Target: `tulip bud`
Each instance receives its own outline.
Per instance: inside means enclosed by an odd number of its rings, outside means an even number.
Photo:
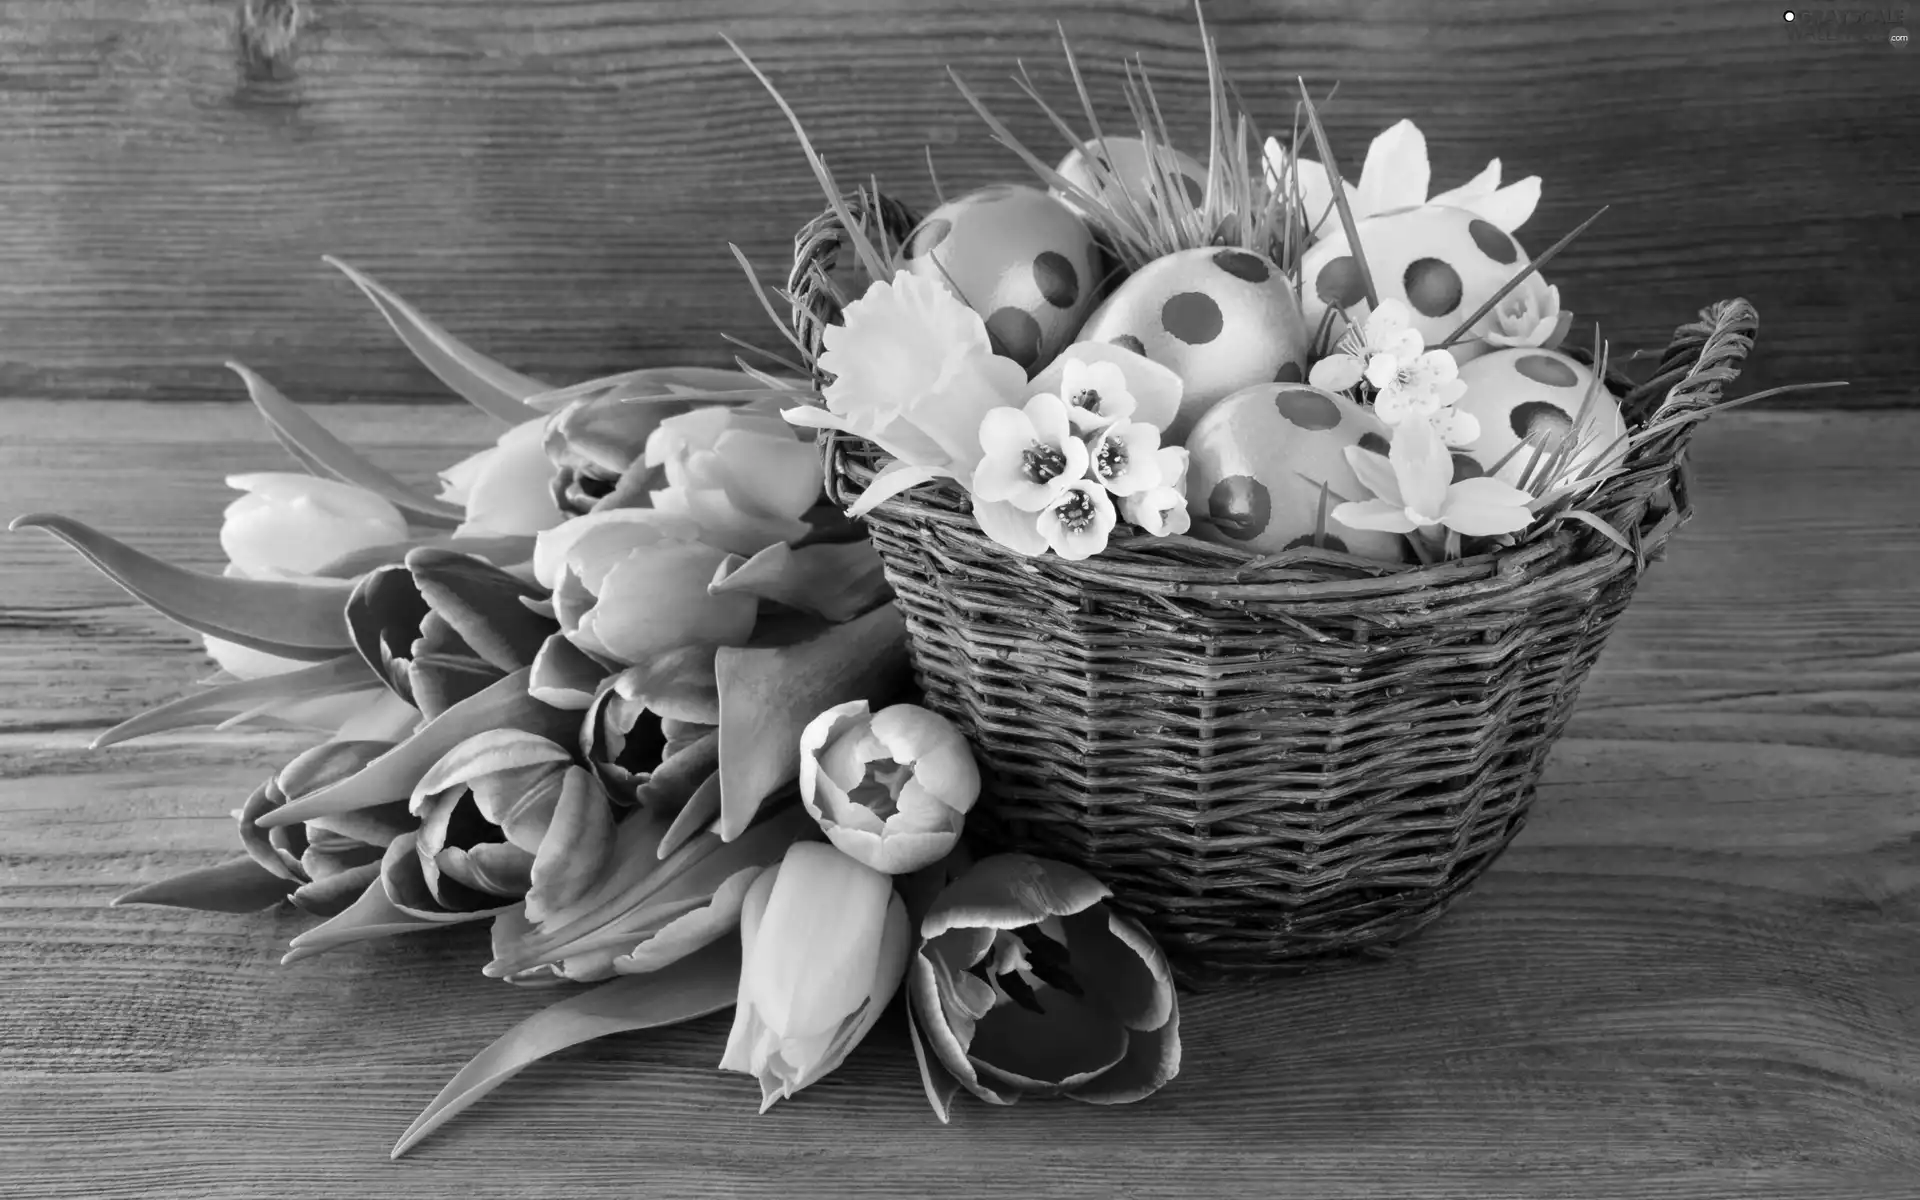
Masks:
[[[347,814],[264,829],[257,823],[264,814],[354,773],[392,748],[392,743],[373,741],[334,741],[317,746],[296,757],[280,773],[255,790],[236,813],[243,849],[266,870],[299,885],[288,897],[296,906],[315,915],[332,916],[342,911],[377,880],[385,847],[415,825],[401,798]]]
[[[941,1096],[951,1096],[953,1083],[990,1103],[1010,1105],[1023,1096],[1063,1095],[1091,1103],[1122,1103],[1144,1098],[1176,1076],[1181,1061],[1176,998],[1167,959],[1139,924],[1108,909],[1106,887],[1078,868],[1021,854],[1001,854],[978,862],[942,890],[920,922],[920,942],[907,970],[911,1023],[927,1091],[943,1121]]]
[[[247,577],[313,573],[347,554],[404,540],[409,535],[404,515],[385,498],[346,483],[294,473],[256,473],[229,477],[227,484],[246,493],[227,505],[220,533],[221,546],[231,562],[225,573]],[[242,680],[285,673],[309,665],[206,636],[206,651],[226,672]]]
[[[835,846],[864,865],[887,874],[911,873],[944,857],[958,841],[965,815],[977,801],[982,783],[966,738],[944,717],[912,704],[898,704],[871,715],[865,699],[844,703],[821,713],[802,731],[800,784],[803,803]]]
[[[700,540],[700,530],[687,520],[648,509],[618,509],[577,517],[538,536],[533,564],[540,582],[553,590],[554,609],[564,634],[576,647],[604,662],[631,666],[688,646],[739,645],[751,634],[758,612],[757,598],[740,592],[710,597],[707,588],[727,558],[725,552]]]
[[[824,468],[809,434],[805,440],[776,414],[751,405],[738,408],[709,407],[665,419],[646,441],[646,465],[663,468],[667,486],[651,495],[656,510],[685,517],[696,524],[704,541],[731,552],[751,556],[773,544],[798,542],[812,530],[802,517],[820,501]]]
[[[754,1075],[762,1085],[763,1111],[835,1070],[872,1027],[899,986],[907,959],[908,923],[905,908],[888,877],[817,841],[792,845],[781,862],[762,873],[749,889],[741,914],[743,957],[735,1021],[719,1068]]]
[[[435,901],[449,911],[485,911],[524,897],[531,903],[565,904],[585,890],[604,867],[612,848],[613,818],[607,795],[590,773],[572,764],[568,750],[537,734],[501,728],[468,738],[439,760],[414,789],[409,807],[422,820],[415,846],[425,884]]]
[[[494,445],[441,472],[443,488],[439,499],[465,507],[466,520],[456,531],[456,537],[532,535],[556,525],[564,519],[552,495],[553,466],[544,449],[547,419],[541,416],[512,427]]]

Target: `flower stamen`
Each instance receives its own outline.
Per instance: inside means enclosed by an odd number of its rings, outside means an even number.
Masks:
[[[1024,453],[1022,459],[1022,470],[1025,477],[1033,483],[1043,484],[1065,473],[1066,455],[1060,448],[1036,440]]]

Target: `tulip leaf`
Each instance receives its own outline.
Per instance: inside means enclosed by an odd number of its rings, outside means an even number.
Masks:
[[[551,390],[547,384],[517,372],[468,347],[375,279],[336,258],[328,257],[323,260],[342,271],[374,302],[396,333],[429,371],[473,406],[509,424],[519,424],[542,415],[522,402],[527,398]]]
[[[158,732],[223,722],[233,714],[252,710],[262,703],[273,704],[332,695],[378,684],[361,658],[353,654],[343,654],[326,661],[277,675],[217,685],[162,704],[123,721],[97,737],[89,748],[100,749]]]
[[[765,394],[768,389],[753,387],[754,380],[743,372],[734,369],[699,367],[658,367],[637,370],[590,380],[524,397],[524,403],[538,411],[554,412],[575,401],[584,399],[628,401],[660,397],[683,397],[714,403],[744,403]]]
[[[160,614],[189,629],[275,656],[310,662],[328,660],[351,648],[341,610],[352,587],[342,582],[315,580],[265,580],[203,573],[171,564],[141,552],[76,520],[55,514],[30,514],[14,519],[9,530],[40,528],[67,543],[116,584]]]
[[[746,829],[768,795],[799,777],[798,739],[806,724],[821,710],[852,700],[883,701],[907,680],[908,664],[904,622],[896,604],[889,603],[848,622],[826,626],[808,637],[776,646],[723,647],[716,655],[715,668],[720,696],[720,738],[721,838],[731,841]]]
[[[312,915],[324,918],[332,918],[344,912],[365,893],[370,885],[377,885],[382,864],[376,860],[302,885],[292,892],[289,898],[295,906]]]
[[[505,673],[531,666],[545,639],[559,628],[557,622],[539,616],[520,603],[522,598],[545,598],[545,591],[478,557],[442,548],[422,547],[409,552],[404,562],[425,602],[448,623],[475,654]]]
[[[378,567],[402,563],[412,550],[422,547],[433,547],[474,556],[503,568],[529,563],[533,555],[534,537],[523,535],[444,536],[386,544],[354,551],[324,565],[312,573],[325,578],[354,579]]]
[[[739,989],[740,948],[737,939],[723,938],[655,973],[622,977],[567,998],[522,1021],[484,1049],[454,1076],[401,1136],[391,1153],[397,1159],[429,1134],[536,1061],[573,1046],[608,1035],[675,1025],[732,1007]]]
[[[721,812],[720,774],[715,771],[699,784],[674,816],[658,846],[655,857],[664,860],[695,836],[711,828]]]
[[[528,672],[522,671],[505,677],[427,722],[413,735],[347,779],[305,795],[260,818],[262,827],[273,827],[364,808],[409,796],[417,783],[441,757],[471,736],[494,729],[519,729],[563,741],[571,738],[573,721],[569,715],[531,698],[526,689]]]
[[[228,362],[226,366],[240,376],[256,406],[276,436],[301,463],[317,473],[363,489],[389,501],[412,522],[432,527],[453,528],[465,519],[461,508],[423,494],[361,456],[266,380],[239,362]]]
[[[292,939],[280,964],[287,965],[352,943],[445,926],[449,922],[428,920],[398,907],[390,900],[380,879],[376,877],[353,903],[320,925],[303,932]],[[408,855],[412,854],[411,835],[403,839]],[[476,914],[475,920],[486,914]]]
[[[835,622],[848,621],[892,596],[879,556],[869,542],[821,543],[796,549],[777,541],[714,580],[707,590],[713,595],[742,592]]]
[[[248,854],[211,866],[138,887],[115,898],[113,906],[136,904],[176,907],[224,913],[252,913],[271,907],[285,900],[298,884],[267,869]]]

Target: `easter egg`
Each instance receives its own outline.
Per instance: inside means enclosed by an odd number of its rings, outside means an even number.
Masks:
[[[1058,174],[1105,205],[1125,212],[1128,206],[1144,210],[1165,185],[1164,180],[1169,173],[1183,192],[1188,203],[1197,208],[1205,199],[1208,171],[1194,159],[1170,146],[1158,145],[1151,159],[1145,141],[1136,137],[1109,136],[1074,149],[1056,166]],[[1068,205],[1079,211],[1080,203],[1070,194],[1056,191]],[[1107,172],[1098,172],[1088,158],[1096,158],[1107,165]]]
[[[1325,484],[1325,548],[1388,561],[1402,561],[1405,543],[1398,534],[1348,528],[1330,515],[1340,502],[1371,499],[1344,454],[1351,445],[1385,449],[1389,431],[1372,413],[1344,397],[1302,384],[1264,384],[1246,388],[1220,401],[1200,417],[1185,440],[1189,454],[1188,497],[1193,536],[1265,555],[1312,544],[1320,523]]]
[[[1059,198],[1036,188],[1002,185],[981,189],[938,206],[904,241],[901,266],[918,276],[939,281],[983,317],[996,352],[1020,364],[1031,376],[1074,340],[1097,299],[1102,281],[1101,257],[1090,229]]]
[[[1530,446],[1540,446],[1538,457],[1547,462],[1571,436],[1576,447],[1559,474],[1579,475],[1585,465],[1616,461],[1625,454],[1625,424],[1617,402],[1605,387],[1593,388],[1594,376],[1589,368],[1563,353],[1533,348],[1494,350],[1461,366],[1459,378],[1467,387],[1455,408],[1480,422],[1479,437],[1463,449],[1484,472],[1517,487],[1537,455]]]
[[[1226,396],[1258,383],[1302,381],[1305,377],[1309,334],[1286,276],[1272,260],[1245,249],[1204,247],[1179,251],[1147,263],[1122,282],[1088,320],[1080,335],[1082,341],[1111,341],[1172,370],[1183,382],[1180,410],[1162,439],[1172,444],[1183,438],[1200,415]]]
[[[1358,221],[1356,228],[1369,272],[1380,299],[1395,298],[1407,303],[1413,325],[1432,347],[1446,338],[1523,269],[1529,258],[1512,236],[1488,220],[1465,210],[1442,205],[1428,205],[1375,215]],[[1332,326],[1335,335],[1370,312],[1360,269],[1343,229],[1330,232],[1306,250],[1301,261],[1303,311],[1308,327],[1317,329],[1330,307],[1338,312]],[[1495,329],[1498,317],[1491,311],[1474,324],[1475,334]],[[1534,273],[1519,286],[1543,291],[1545,283]],[[1463,359],[1479,352],[1478,348],[1455,356]]]

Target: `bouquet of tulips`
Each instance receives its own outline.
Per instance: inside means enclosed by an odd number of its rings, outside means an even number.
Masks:
[[[1140,1099],[1172,1078],[1180,1062],[1174,994],[1165,958],[1136,923],[1106,908],[1107,888],[1075,868],[1018,854],[971,859],[960,837],[981,782],[969,745],[945,719],[910,702],[904,627],[874,552],[858,528],[823,502],[820,455],[780,414],[810,397],[807,384],[752,370],[650,369],[556,390],[474,352],[371,277],[339,263],[432,373],[505,428],[493,445],[443,471],[434,496],[373,465],[256,373],[234,366],[275,436],[307,473],[240,473],[218,537],[230,564],[218,576],[170,565],[68,517],[37,513],[12,523],[57,535],[132,595],[203,638],[221,679],[108,730],[96,747],[191,726],[309,729],[323,739],[271,774],[235,809],[241,853],[222,863],[137,888],[117,900],[240,913],[288,903],[316,918],[282,960],[291,963],[360,941],[487,921],[493,938],[485,975],[523,986],[573,986],[572,994],[501,1036],[451,1081],[395,1146],[396,1155],[532,1061],[591,1035],[660,1026],[736,1007],[719,1067],[757,1078],[764,1108],[831,1073],[904,990],[919,1073],[942,1122],[961,1088],[993,1104],[1056,1093],[1103,1104]]]

